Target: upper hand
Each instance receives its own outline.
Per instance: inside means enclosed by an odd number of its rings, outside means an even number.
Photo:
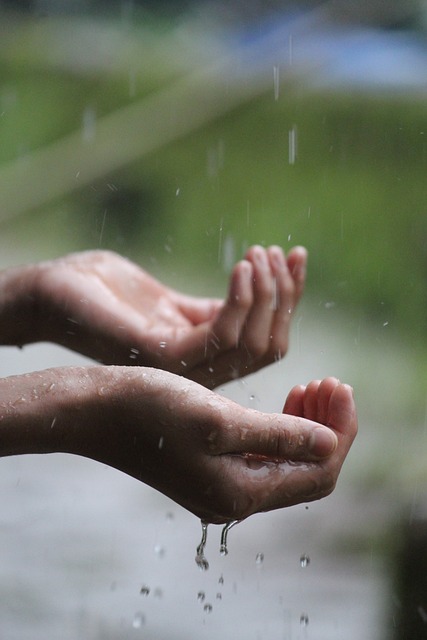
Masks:
[[[136,265],[117,254],[105,251],[94,251],[70,255],[60,259],[36,265],[33,277],[37,315],[33,322],[34,340],[48,340],[57,342],[106,364],[140,364],[165,369],[192,379],[210,388],[252,372],[282,357],[287,351],[290,320],[294,309],[301,295],[305,281],[306,251],[301,246],[291,250],[286,258],[279,247],[273,246],[266,249],[256,245],[247,251],[245,259],[236,264],[232,272],[226,300],[193,297],[182,294],[164,285]]]

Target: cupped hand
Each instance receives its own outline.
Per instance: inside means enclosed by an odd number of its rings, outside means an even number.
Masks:
[[[163,284],[133,263],[114,253],[106,251],[93,251],[74,254],[35,266],[32,271],[32,290],[33,308],[36,312],[31,324],[32,335],[28,341],[46,340],[56,342],[105,364],[133,365],[137,364],[161,368],[184,376],[210,388],[250,373],[284,356],[287,350],[291,317],[304,287],[307,254],[303,247],[295,247],[286,256],[277,245],[266,249],[254,245],[232,270],[227,299],[198,298],[182,294]]]
[[[181,377],[156,370],[134,368],[108,367],[110,377],[103,387],[108,409],[95,429],[85,429],[78,452],[114,467],[154,487],[205,521],[219,523],[243,519],[255,513],[289,506],[322,498],[334,489],[341,467],[357,432],[357,416],[351,388],[333,378],[312,382],[306,387],[297,387],[291,391],[285,405],[286,414],[266,414],[242,407]],[[96,417],[101,414],[95,404]]]

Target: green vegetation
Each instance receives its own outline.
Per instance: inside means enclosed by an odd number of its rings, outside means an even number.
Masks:
[[[3,223],[3,229],[19,228],[21,242],[39,242],[46,254],[99,246],[115,249],[161,269],[173,265],[194,272],[207,267],[220,275],[249,243],[305,244],[310,252],[309,293],[320,302],[355,311],[401,335],[410,345],[426,341],[427,294],[426,141],[425,102],[421,98],[313,92],[284,76],[278,100],[274,100],[273,84],[250,101],[237,105],[177,139],[97,177],[78,189],[79,183],[64,193]],[[94,135],[102,117],[163,88],[207,62],[209,53],[197,55],[197,45],[162,29],[129,33],[112,25],[78,25],[80,33],[72,47],[66,38],[63,50],[58,43],[73,28],[58,22],[43,36],[40,25],[25,23],[13,48],[0,45],[0,169],[17,158],[82,129],[86,112],[94,118]],[[161,117],[166,123],[174,118],[174,104],[166,105]],[[59,48],[50,55],[38,46],[43,39]],[[289,135],[297,144],[296,158],[289,158]],[[231,80],[224,77],[224,95]]]

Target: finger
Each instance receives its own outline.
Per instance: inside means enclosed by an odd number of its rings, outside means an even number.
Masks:
[[[218,341],[218,350],[224,351],[233,348],[237,347],[244,324],[253,303],[253,294],[251,281],[253,277],[253,268],[250,262],[245,259],[236,264],[231,274],[228,295],[225,303],[219,315],[213,324],[212,331]]]
[[[303,403],[303,411],[302,415],[306,418],[317,422],[318,410],[318,391],[321,381],[319,380],[314,380],[307,385],[304,396]]]
[[[171,291],[170,296],[181,312],[193,325],[197,325],[214,320],[221,310],[224,304],[224,300],[213,298],[200,298],[188,296]]]
[[[305,386],[301,385],[297,385],[291,389],[288,395],[283,409],[283,413],[296,416],[303,416],[303,403],[305,390]]]
[[[249,249],[246,255],[246,259],[250,261],[253,266],[253,303],[248,315],[241,339],[241,343],[245,346],[252,359],[256,360],[264,355],[269,348],[272,320],[276,302],[276,286],[273,274],[272,274],[269,261],[266,250],[260,246],[254,246]]]
[[[331,429],[315,422],[291,415],[272,414],[267,416],[261,413],[248,410],[246,416],[247,420],[245,426],[235,425],[219,436],[216,445],[219,453],[237,454],[242,455],[248,454],[258,457],[273,460],[314,460],[327,457],[335,451],[338,441],[336,436]]]
[[[271,327],[269,330],[270,335],[269,352],[270,356],[279,359],[285,355],[288,349],[289,335],[289,331],[291,316],[297,301],[296,286],[290,271],[284,254],[281,248],[277,246],[270,246],[267,251],[271,272],[274,279],[275,292],[274,301],[274,312]]]
[[[340,384],[339,380],[334,377],[327,377],[320,384],[317,393],[317,421],[328,426],[330,425],[329,416],[329,408],[331,395]]]
[[[294,281],[296,298],[296,303],[300,298],[304,289],[306,277],[307,260],[308,256],[307,250],[301,246],[296,246],[288,253],[287,260],[287,265],[290,273]]]
[[[330,426],[339,434],[346,435],[352,442],[356,435],[358,430],[356,406],[355,405],[352,388],[348,385],[344,384],[340,384],[335,387],[329,398],[327,421]]]

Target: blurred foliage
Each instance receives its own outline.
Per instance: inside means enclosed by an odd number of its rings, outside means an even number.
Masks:
[[[393,331],[409,344],[425,340],[427,312],[426,126],[424,101],[421,97],[342,93],[314,92],[294,78],[283,78],[278,95],[274,96],[272,76],[270,89],[189,134],[77,189],[49,203],[2,223],[3,230],[18,230],[21,243],[37,244],[40,257],[92,247],[107,247],[129,255],[147,265],[181,266],[187,274],[208,270],[221,276],[251,243],[279,244],[286,248],[303,243],[310,251],[309,292],[319,304],[364,314],[385,330]],[[172,34],[159,25],[133,26],[132,30],[107,22],[98,24],[51,21],[51,31],[40,30],[40,22],[12,20],[8,28],[3,21],[0,49],[0,174],[3,166],[74,131],[84,130],[86,118],[92,118],[96,136],[96,122],[106,114],[154,92],[210,60],[209,44],[195,32],[191,39],[183,27]],[[174,104],[161,117],[173,118]],[[86,34],[75,41],[74,32],[78,28]],[[52,42],[59,49],[52,56]]]

